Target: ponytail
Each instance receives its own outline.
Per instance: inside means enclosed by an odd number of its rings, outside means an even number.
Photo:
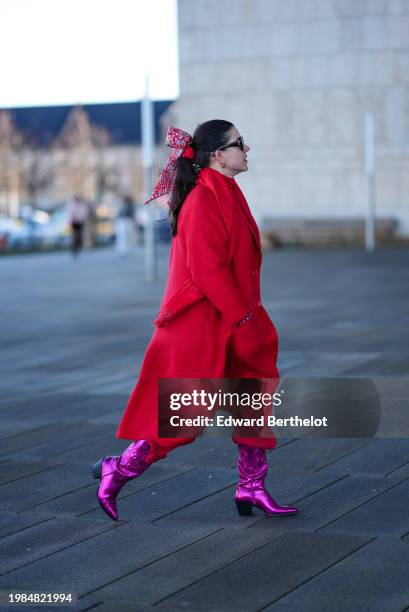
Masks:
[[[177,171],[171,201],[169,217],[172,237],[177,234],[177,223],[179,213],[184,201],[189,193],[193,188],[195,184],[198,172],[200,168],[193,160],[185,157],[179,157],[176,163],[177,165]]]
[[[201,168],[208,166],[210,162],[211,153],[223,146],[227,143],[230,129],[235,126],[231,123],[224,120],[211,120],[199,125],[196,129],[194,133],[191,145],[195,152],[195,158],[191,159],[187,157],[182,156],[177,159],[176,166],[176,176],[170,203],[170,209],[169,218],[172,236],[176,236],[177,232],[177,223],[180,210],[187,196],[195,185],[197,177]]]

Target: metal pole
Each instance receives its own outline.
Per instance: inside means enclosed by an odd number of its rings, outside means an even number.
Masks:
[[[144,172],[144,185],[145,201],[151,195],[152,187],[152,175],[154,140],[153,111],[153,105],[149,95],[149,81],[147,76],[145,82],[145,95],[142,101],[142,111],[141,115],[142,125],[142,153]],[[147,215],[147,224],[145,229],[144,242],[144,261],[145,265],[144,272],[145,281],[152,282],[156,280],[157,275],[155,235],[154,226],[155,222],[153,204],[146,205]]]
[[[365,226],[365,247],[368,252],[374,251],[375,247],[375,234],[376,212],[375,187],[375,128],[374,115],[368,112],[365,116],[365,169],[367,177],[367,196],[368,194],[366,221]]]

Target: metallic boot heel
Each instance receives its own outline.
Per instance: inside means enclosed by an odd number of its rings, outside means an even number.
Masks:
[[[118,520],[118,515],[116,501],[117,496],[121,489],[128,481],[141,475],[152,464],[144,462],[144,458],[148,453],[150,449],[150,445],[144,440],[140,440],[132,443],[120,456],[110,456],[102,458],[91,467],[93,477],[101,480],[97,495],[98,502],[106,514],[113,520]]]
[[[235,494],[235,501],[239,514],[247,516],[251,513],[253,506],[262,509],[267,516],[287,516],[298,512],[297,508],[289,506],[281,506],[273,499],[265,488],[264,483],[264,479],[267,473],[268,465],[264,449],[243,444],[238,444],[240,452],[238,463],[238,470],[240,479]]]
[[[235,501],[238,512],[240,516],[250,516],[253,514],[252,509],[252,504],[247,502],[240,501],[236,499]]]
[[[94,479],[98,479],[101,478],[102,468],[102,463],[103,459],[102,459],[98,461],[98,462],[91,466],[91,468],[92,474]]]

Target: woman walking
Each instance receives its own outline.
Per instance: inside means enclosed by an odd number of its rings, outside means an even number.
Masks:
[[[68,221],[71,227],[72,237],[71,248],[73,256],[77,256],[83,245],[83,237],[84,231],[88,218],[88,208],[86,204],[79,196],[75,196],[72,201],[69,202],[67,210],[68,216]]]
[[[278,341],[276,330],[260,300],[260,283],[261,249],[259,231],[245,199],[234,177],[248,169],[247,153],[249,149],[233,123],[213,119],[198,126],[192,137],[178,128],[168,128],[167,143],[173,150],[148,202],[159,197],[168,198],[172,235],[167,286],[155,324],[156,328],[145,354],[139,379],[131,395],[115,437],[134,440],[120,456],[104,457],[92,467],[94,477],[101,479],[97,495],[102,509],[115,521],[118,517],[116,499],[120,490],[129,480],[139,476],[154,463],[179,446],[193,442],[196,438],[159,438],[158,433],[158,378],[279,378],[276,366]],[[276,447],[276,440],[270,430],[268,437],[252,438],[231,437],[239,448],[238,467],[239,480],[235,495],[236,506],[240,515],[251,515],[253,506],[261,508],[270,517],[297,513],[297,508],[279,505],[265,489],[264,482],[268,467],[266,452]]]

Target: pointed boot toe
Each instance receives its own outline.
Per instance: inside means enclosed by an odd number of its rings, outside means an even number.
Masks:
[[[99,489],[97,492],[97,498],[100,506],[104,511],[112,520],[117,521],[118,519],[118,513],[116,503],[113,501],[108,499],[104,499],[99,496]]]
[[[262,508],[267,516],[286,516],[296,514],[298,511],[298,509],[294,507],[288,506],[281,506],[275,503],[275,507],[271,509],[272,508]]]
[[[101,507],[108,516],[113,520],[118,520],[118,514],[116,502],[116,497],[120,489],[126,481],[115,472],[116,457],[104,457],[92,466],[91,470],[94,478],[96,479],[100,479],[100,484],[97,493],[97,498]]]

